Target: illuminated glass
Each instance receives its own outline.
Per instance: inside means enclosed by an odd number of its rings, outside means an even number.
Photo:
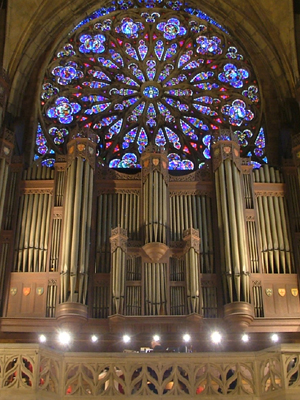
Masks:
[[[250,63],[239,46],[228,34],[226,28],[200,10],[180,1],[148,0],[120,0],[95,11],[76,26],[55,52],[45,75],[40,95],[40,122],[36,137],[36,158],[54,159],[55,152],[66,153],[68,140],[81,129],[89,126],[99,137],[97,152],[100,163],[106,162],[112,168],[138,168],[140,156],[149,143],[164,147],[168,152],[171,169],[181,169],[188,170],[198,168],[210,157],[211,135],[222,129],[234,128],[244,157],[249,153],[257,163],[265,162],[265,134],[260,125],[261,113],[259,88]]]

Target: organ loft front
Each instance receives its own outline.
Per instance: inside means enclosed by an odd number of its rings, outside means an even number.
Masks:
[[[299,299],[297,287],[296,256],[293,251],[292,230],[297,227],[298,192],[293,190],[298,186],[297,168],[290,165],[285,166],[282,171],[267,165],[253,171],[249,158],[241,158],[239,145],[231,131],[221,131],[221,135],[212,137],[212,161],[197,171],[180,174],[168,170],[169,163],[166,152],[159,146],[147,146],[141,157],[141,167],[128,170],[112,169],[95,164],[95,137],[87,129],[68,143],[68,155],[59,157],[53,169],[36,165],[22,171],[22,165],[12,163],[9,183],[10,189],[3,218],[2,260],[5,255],[13,270],[2,274],[3,314],[2,326],[4,330],[13,329],[15,318],[21,318],[28,330],[50,331],[58,327],[71,327],[83,335],[97,330],[111,343],[120,330],[136,335],[136,344],[142,344],[146,332],[153,327],[164,333],[172,345],[178,335],[185,331],[200,332],[217,323],[229,332],[258,332],[271,322],[284,330],[284,316],[289,315],[288,325],[297,324],[299,316]],[[293,219],[288,212],[295,212]]]

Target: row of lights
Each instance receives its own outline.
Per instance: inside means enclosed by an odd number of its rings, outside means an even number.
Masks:
[[[66,331],[62,331],[58,333],[57,341],[62,345],[67,345],[71,343],[72,337],[70,333]],[[212,343],[216,344],[220,344],[222,342],[223,338],[220,332],[214,331],[210,336]],[[273,343],[279,342],[279,337],[277,333],[273,333],[270,338]],[[249,342],[250,338],[248,334],[244,333],[241,337],[241,341],[245,343]],[[131,338],[128,334],[123,335],[123,341],[125,345],[131,342]],[[191,340],[191,336],[188,334],[184,334],[182,338],[184,343],[189,343]],[[98,336],[92,334],[91,339],[92,344],[98,342]],[[39,338],[40,343],[44,343],[47,341],[47,337],[43,334]],[[154,341],[159,342],[161,338],[157,335],[154,335],[153,338]]]

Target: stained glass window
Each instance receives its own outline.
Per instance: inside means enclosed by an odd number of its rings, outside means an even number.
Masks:
[[[256,165],[266,161],[265,148],[265,134],[260,125],[261,115],[259,87],[249,61],[241,48],[223,26],[200,10],[179,1],[149,0],[119,1],[97,10],[78,24],[58,47],[46,72],[41,90],[39,123],[36,136],[36,159],[42,158],[44,165],[53,166],[56,153],[66,153],[67,141],[85,127],[97,134],[99,163],[105,161],[111,168],[139,168],[140,156],[149,143],[165,148],[168,154],[170,169],[192,170],[200,168],[210,156],[211,136],[221,129],[230,129],[237,135],[243,157],[250,154]]]

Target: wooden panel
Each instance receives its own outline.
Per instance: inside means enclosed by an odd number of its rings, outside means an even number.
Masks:
[[[49,274],[47,273],[12,273],[11,276],[10,291],[8,300],[7,317],[45,317],[46,313],[46,303]],[[52,273],[51,277],[53,277]]]

